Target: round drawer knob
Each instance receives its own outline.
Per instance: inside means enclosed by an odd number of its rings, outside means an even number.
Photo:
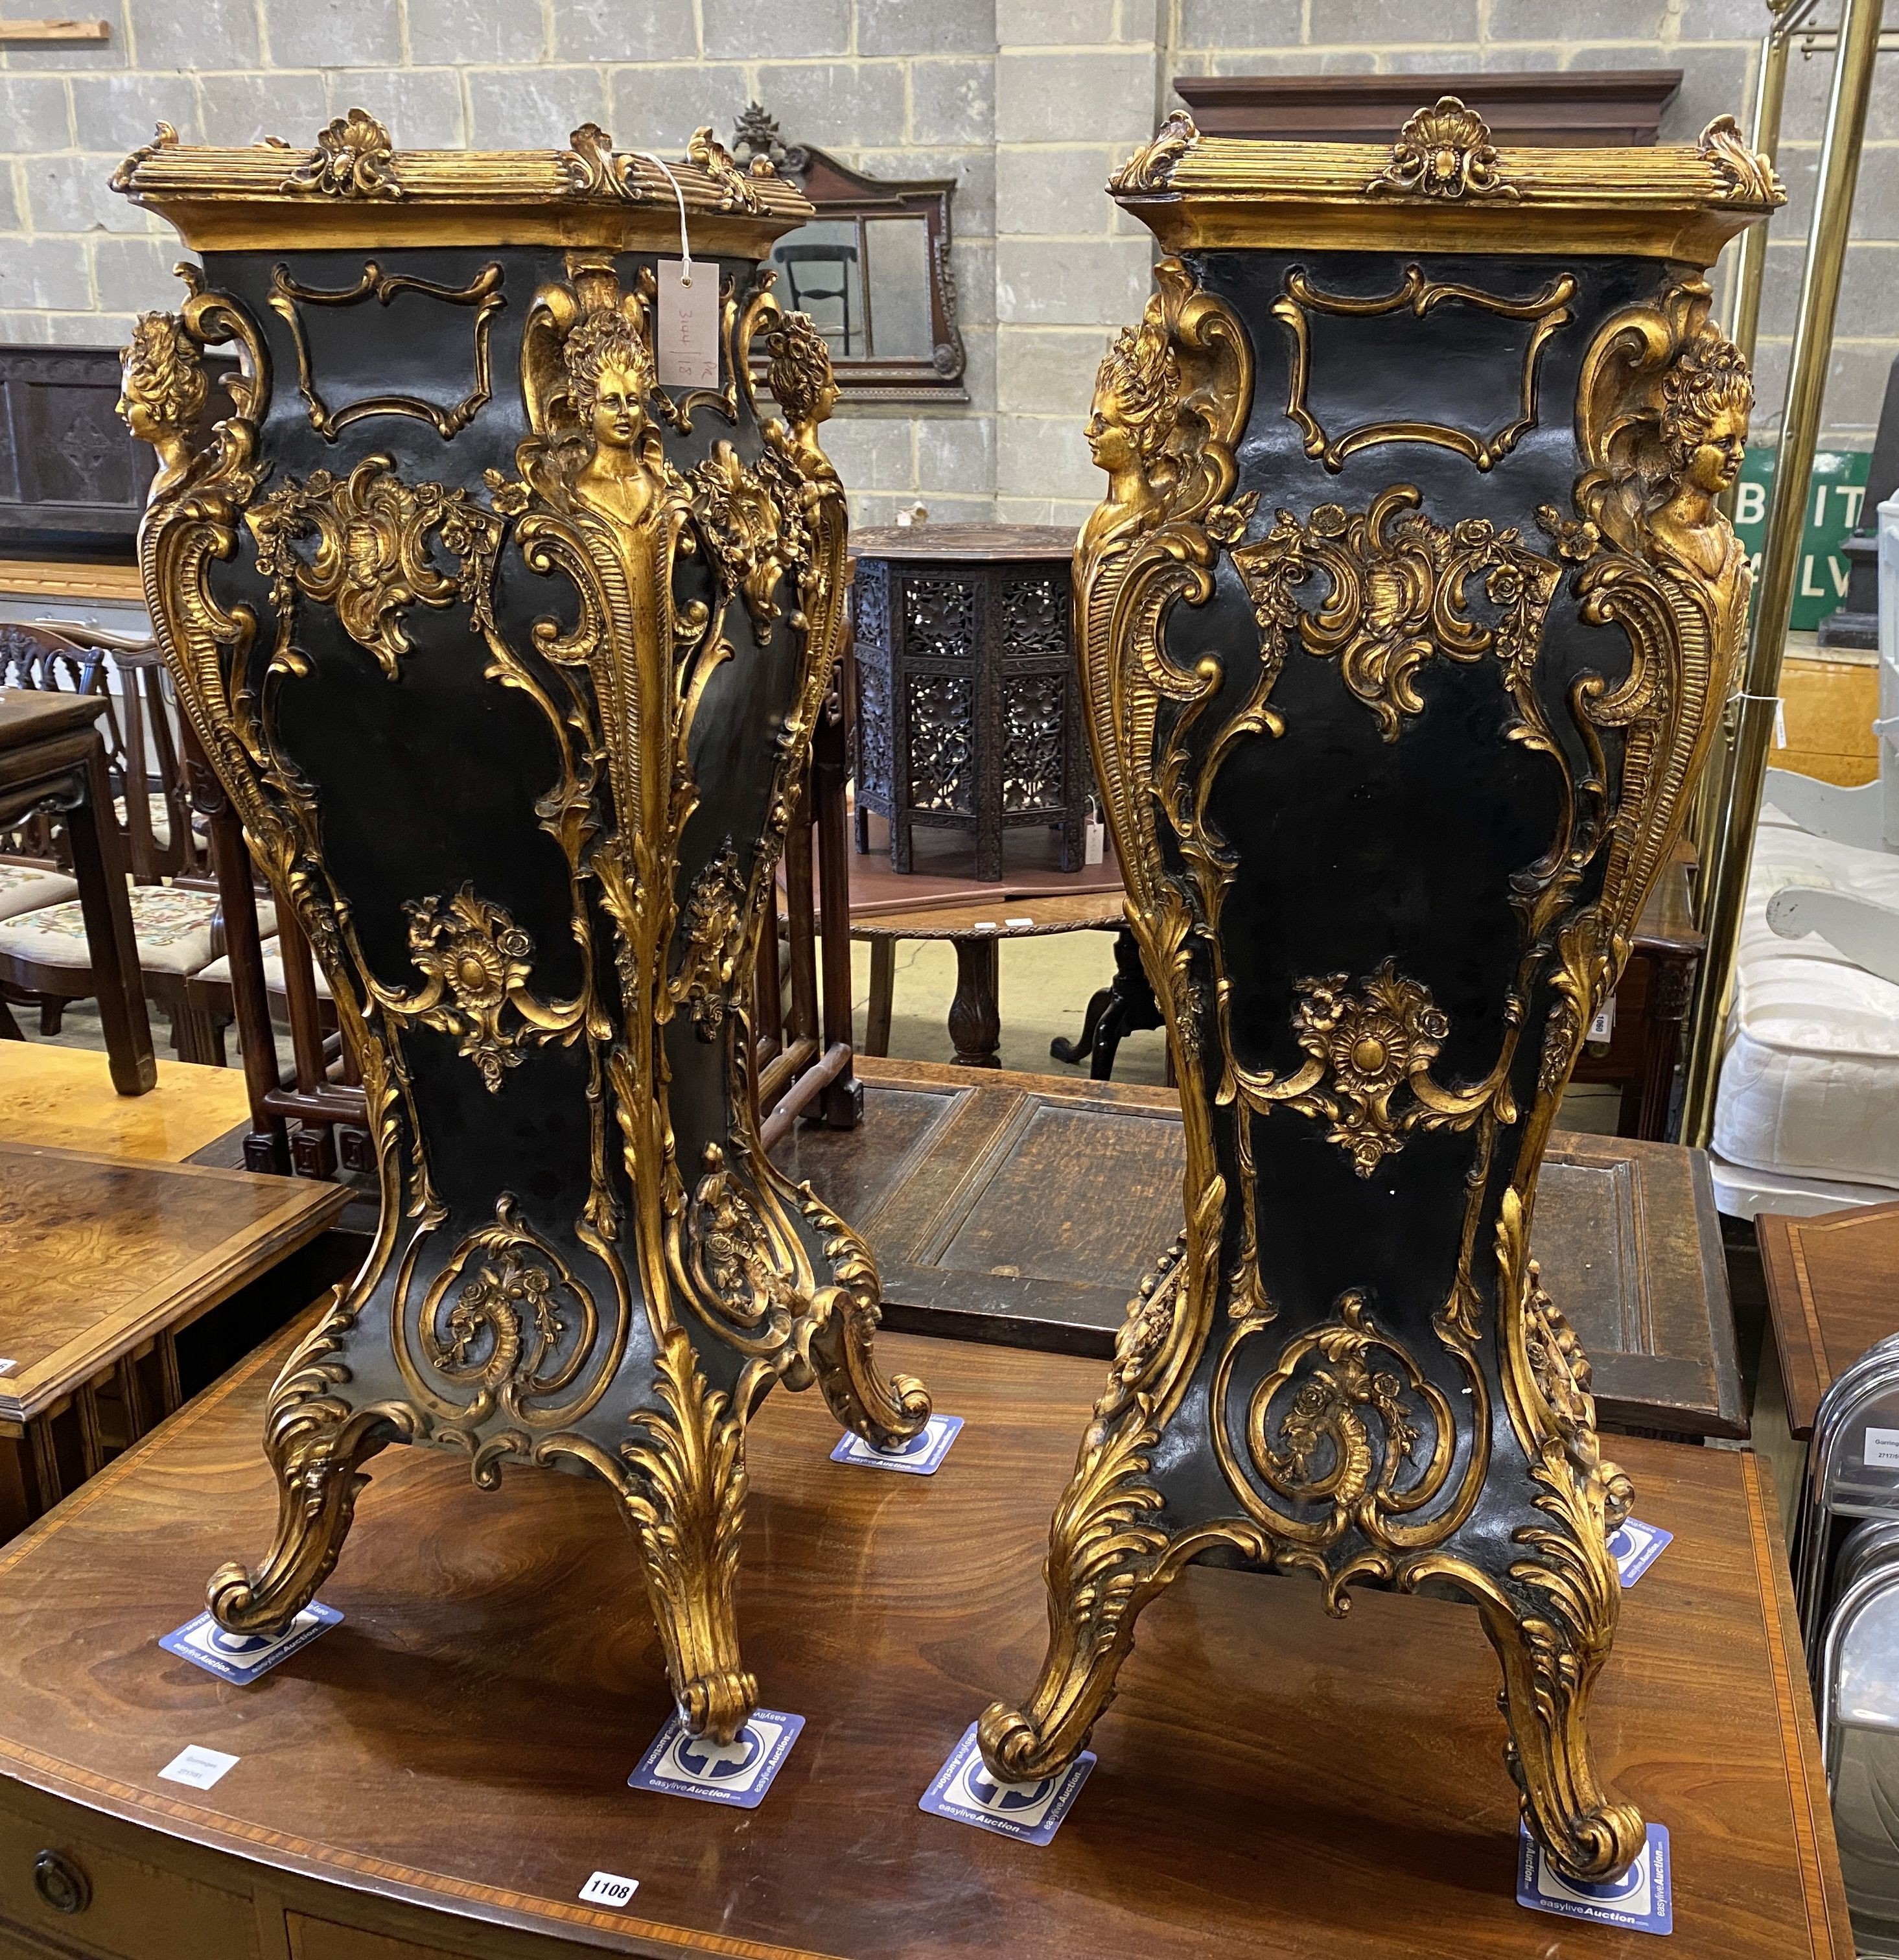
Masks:
[[[34,1887],[40,1898],[54,1911],[68,1915],[84,1911],[91,1899],[91,1884],[82,1869],[66,1857],[52,1850],[43,1850],[36,1859],[33,1869]]]

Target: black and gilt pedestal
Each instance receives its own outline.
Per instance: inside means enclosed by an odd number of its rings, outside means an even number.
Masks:
[[[835,396],[824,343],[806,318],[781,313],[757,262],[810,208],[767,164],[742,175],[705,131],[670,170],[584,127],[565,153],[398,153],[374,119],[353,111],[304,151],[186,148],[165,129],[115,180],[202,253],[180,316],[145,315],[126,354],[123,409],[159,458],[140,543],[145,588],[179,692],[268,875],[320,957],[360,1068],[381,1185],[381,1223],[365,1265],[290,1360],[271,1398],[266,1443],[282,1491],[277,1538],[259,1565],[218,1572],[210,1603],[233,1631],[278,1629],[306,1604],[336,1561],[370,1457],[396,1442],[463,1452],[479,1486],[530,1464],[597,1474],[616,1492],[638,1545],[676,1694],[692,1729],[730,1740],[756,1700],[733,1619],[747,1421],[774,1382],[821,1388],[840,1420],[880,1443],[913,1435],[930,1406],[921,1383],[873,1372],[877,1279],[867,1249],[810,1191],[781,1179],[761,1149],[750,1073],[749,982],[787,816],[844,632],[845,497],[816,435]],[[687,386],[668,313],[683,222],[714,332]],[[243,368],[210,443],[192,440],[209,344],[235,347]],[[755,342],[774,399],[754,389]]]
[[[1411,119],[1392,148],[1204,138],[1177,115],[1112,185],[1166,247],[1154,300],[1103,361],[1088,438],[1109,486],[1077,554],[1082,670],[1096,768],[1126,875],[1131,924],[1167,1021],[1188,1143],[1185,1234],[1134,1303],[1051,1536],[1049,1652],[1028,1699],[984,1716],[982,1748],[998,1775],[1043,1776],[1072,1759],[1109,1701],[1142,1606],[1196,1560],[1309,1577],[1341,1613],[1355,1586],[1449,1595],[1474,1602],[1498,1653],[1525,1818],[1563,1869],[1592,1880],[1622,1873],[1643,1844],[1641,1817],[1600,1787],[1586,1739],[1588,1701],[1614,1634],[1620,1587],[1607,1541],[1631,1501],[1628,1480],[1600,1453],[1586,1359],[1528,1254],[1538,1167],[1591,1017],[1620,973],[1644,897],[1672,849],[1732,673],[1746,606],[1745,562],[1715,501],[1738,473],[1752,393],[1745,363],[1712,323],[1701,267],[1783,193],[1723,118],[1694,148],[1496,151],[1480,121],[1449,97]]]

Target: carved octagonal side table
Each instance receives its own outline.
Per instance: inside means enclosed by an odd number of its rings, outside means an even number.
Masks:
[[[1168,249],[1147,314],[1103,361],[1088,436],[1109,486],[1077,552],[1083,680],[1096,766],[1126,876],[1130,921],[1167,1021],[1188,1141],[1185,1235],[1134,1303],[1051,1534],[1050,1648],[1029,1699],[984,1717],[983,1753],[1000,1776],[1045,1776],[1073,1759],[1109,1699],[1143,1605],[1197,1559],[1316,1578],[1334,1612],[1358,1585],[1471,1601],[1499,1654],[1525,1817],[1562,1869],[1592,1881],[1622,1873],[1643,1845],[1643,1819],[1600,1786],[1586,1735],[1589,1694],[1614,1637],[1621,1588],[1607,1540],[1630,1506],[1629,1481],[1599,1450],[1587,1361],[1528,1253],[1538,1170],[1548,1132],[1593,1013],[1621,973],[1645,897],[1673,848],[1732,674],[1747,603],[1746,562],[1714,499],[1738,473],[1752,391],[1745,364],[1713,323],[1701,267],[1784,194],[1725,118],[1691,148],[1497,151],[1477,117],[1449,97],[1413,117],[1391,148],[1205,138],[1176,115],[1112,186]]]
[[[380,1179],[381,1223],[365,1266],[291,1359],[271,1398],[266,1441],[282,1493],[277,1539],[256,1570],[228,1566],[211,1583],[215,1615],[236,1631],[280,1628],[310,1599],[339,1555],[368,1457],[398,1441],[463,1452],[483,1488],[517,1465],[596,1472],[617,1493],[638,1544],[675,1692],[692,1729],[730,1740],[755,1702],[733,1620],[747,1420],[774,1382],[820,1386],[841,1421],[880,1444],[913,1435],[929,1411],[921,1383],[873,1373],[876,1275],[864,1246],[816,1196],[777,1174],[761,1149],[751,1074],[749,983],[790,805],[844,631],[845,497],[816,434],[835,397],[824,343],[806,318],[781,313],[758,261],[811,207],[765,162],[743,173],[704,130],[674,167],[620,153],[590,125],[561,153],[396,152],[373,119],[352,111],[309,150],[187,148],[167,129],[124,164],[115,183],[203,253],[181,315],[142,317],[125,365],[127,420],[159,453],[140,549],[146,593],[183,700],[265,869],[320,957],[360,1069]],[[669,373],[668,290],[687,224],[715,327],[714,376]],[[243,369],[209,445],[189,439],[206,345],[234,345]],[[762,336],[778,415],[755,396],[748,355]]]
[[[936,523],[860,532],[854,539],[858,851],[868,851],[867,813],[889,819],[892,868],[910,872],[915,827],[958,830],[973,837],[975,878],[991,883],[1002,878],[1004,832],[1036,826],[1059,829],[1062,871],[1082,869],[1083,829],[1091,788],[1072,646],[1070,564],[1075,534],[1060,527]]]

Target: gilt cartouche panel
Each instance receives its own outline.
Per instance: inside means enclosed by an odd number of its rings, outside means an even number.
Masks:
[[[1146,313],[1102,361],[1088,438],[1109,488],[1078,543],[1075,579],[1093,754],[1128,885],[1130,921],[1167,1020],[1188,1143],[1185,1233],[1135,1299],[1050,1538],[1051,1643],[1030,1695],[984,1715],[981,1742],[996,1774],[1042,1777],[1072,1760],[1109,1701],[1143,1605],[1198,1559],[1313,1578],[1335,1613],[1363,1586],[1474,1602],[1502,1662],[1513,1768],[1528,1822],[1563,1869],[1592,1880],[1622,1873],[1643,1844],[1641,1816],[1602,1786],[1589,1754],[1586,1713],[1614,1633],[1621,1589],[1607,1542],[1633,1494],[1598,1446],[1587,1360],[1528,1254],[1539,1163],[1586,1027],[1621,971],[1644,897],[1675,842],[1733,671],[1746,604],[1746,563],[1714,500],[1738,473],[1753,391],[1745,363],[1713,322],[1702,266],[1782,194],[1723,120],[1692,148],[1498,153],[1477,119],[1449,98],[1414,118],[1391,150],[1204,139],[1179,115],[1115,180],[1115,194],[1172,246]],[[1308,361],[1328,330],[1372,318],[1337,374],[1337,441],[1309,411]],[[1515,321],[1527,337],[1473,340],[1459,314],[1472,304]],[[1473,427],[1465,404],[1514,400],[1507,441]]]
[[[331,124],[310,151],[187,149],[164,129],[117,180],[204,251],[179,316],[145,315],[126,354],[125,408],[161,458],[140,545],[146,592],[182,698],[277,892],[310,934],[361,1068],[380,1176],[381,1222],[367,1262],[289,1362],[272,1396],[265,1443],[282,1491],[277,1538],[259,1567],[227,1566],[211,1582],[212,1609],[234,1631],[278,1628],[306,1604],[339,1556],[366,1459],[395,1441],[461,1452],[483,1488],[524,1465],[598,1473],[617,1494],[636,1540],[676,1694],[693,1729],[729,1740],[756,1700],[733,1621],[747,1419],[773,1383],[820,1387],[841,1421],[882,1443],[912,1435],[929,1412],[921,1384],[873,1373],[877,1278],[862,1242],[764,1157],[749,1077],[749,980],[790,806],[843,631],[845,497],[816,436],[835,398],[824,343],[804,317],[781,313],[759,259],[810,208],[765,165],[743,174],[704,132],[670,173],[587,127],[548,154],[402,153],[360,112]],[[678,256],[677,187],[723,324],[720,385],[686,393],[661,386],[655,361],[657,258]],[[233,346],[244,369],[208,447],[186,433],[202,352]],[[751,380],[753,344],[765,352],[768,397]]]

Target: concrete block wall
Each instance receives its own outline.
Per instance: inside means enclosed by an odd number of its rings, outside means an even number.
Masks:
[[[0,340],[117,345],[139,309],[176,304],[176,240],[106,188],[113,165],[162,117],[189,140],[247,142],[267,132],[301,143],[329,117],[360,103],[409,147],[549,147],[584,119],[601,121],[623,144],[676,150],[702,121],[727,138],[746,100],[762,100],[793,142],[813,142],[873,173],[956,177],[955,268],[970,401],[951,409],[849,404],[829,432],[860,521],[881,522],[918,498],[939,518],[1079,519],[1098,494],[1083,433],[1096,362],[1117,328],[1137,318],[1147,289],[1150,243],[1102,195],[1108,172],[1176,103],[1170,79],[1177,74],[1681,66],[1685,81],[1662,133],[1689,138],[1715,113],[1748,113],[1765,0],[101,0],[108,46],[8,48],[0,57]],[[1828,440],[1867,444],[1899,338],[1899,91],[1884,75],[1874,101],[1827,402]],[[1777,419],[1831,59],[1794,60],[1782,154],[1794,202],[1776,225],[1761,341],[1761,426]],[[44,16],[46,0],[0,0],[0,18]]]
[[[302,145],[331,117],[360,104],[386,123],[399,148],[552,148],[582,121],[598,121],[622,144],[677,154],[695,126],[709,122],[725,142],[748,100],[762,100],[790,141],[817,143],[852,165],[887,177],[956,177],[954,259],[970,401],[941,412],[854,406],[832,424],[829,444],[854,492],[860,520],[886,520],[921,495],[943,518],[993,514],[995,449],[995,0],[103,0],[108,46],[6,49],[0,56],[0,342],[119,345],[138,310],[178,303],[177,237],[107,188],[113,167],[163,119],[188,141],[247,144],[269,132]],[[0,18],[47,16],[39,0],[0,0]]]

